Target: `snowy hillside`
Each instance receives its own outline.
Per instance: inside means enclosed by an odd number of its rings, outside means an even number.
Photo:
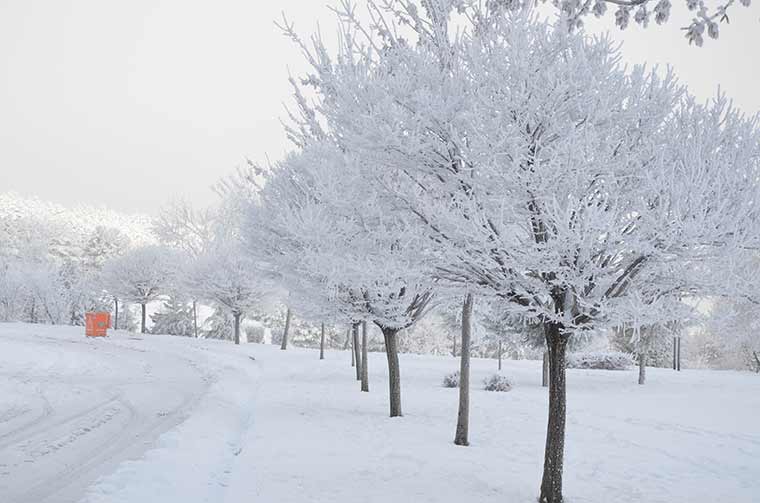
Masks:
[[[20,226],[27,226],[30,233],[46,231],[51,234],[54,240],[67,240],[67,243],[58,243],[59,246],[76,246],[92,235],[96,228],[101,227],[118,230],[129,238],[131,245],[138,246],[155,243],[155,238],[151,231],[151,219],[145,215],[128,215],[102,207],[96,207],[83,204],[70,208],[34,197],[25,197],[12,192],[0,193],[0,245],[4,233],[17,233]]]
[[[0,501],[18,503],[123,503],[264,502],[268,503],[427,502],[533,503],[540,479],[548,392],[540,386],[540,362],[505,362],[505,371],[517,384],[509,394],[482,391],[481,380],[495,370],[494,360],[474,359],[470,448],[452,445],[458,391],[441,387],[442,376],[458,367],[456,358],[401,355],[405,417],[388,419],[387,367],[383,353],[370,353],[370,393],[360,393],[347,351],[329,351],[321,362],[317,351],[250,344],[237,347],[224,342],[119,332],[106,339],[85,339],[80,328],[0,323]],[[652,369],[647,386],[638,386],[634,371],[568,371],[568,427],[565,492],[570,503],[643,502],[714,502],[751,503],[760,493],[760,434],[755,416],[760,408],[760,379],[751,373]]]

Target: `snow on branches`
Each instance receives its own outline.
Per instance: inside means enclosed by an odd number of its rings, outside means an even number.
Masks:
[[[696,102],[670,71],[662,74],[642,66],[622,68],[618,51],[607,37],[592,38],[579,31],[538,21],[530,10],[509,8],[505,2],[422,1],[420,11],[410,2],[370,2],[370,23],[362,24],[349,2],[342,4],[339,48],[334,57],[317,36],[307,46],[286,23],[283,28],[299,45],[312,69],[301,84],[317,97],[310,103],[299,88],[289,133],[301,150],[285,161],[270,182],[276,195],[268,199],[276,210],[260,222],[278,221],[271,248],[288,265],[279,269],[322,285],[346,306],[363,307],[383,298],[388,321],[403,313],[392,293],[449,285],[499,304],[507,314],[541,322],[547,344],[551,379],[546,456],[540,502],[561,502],[565,411],[565,356],[569,338],[614,321],[638,322],[635,315],[649,315],[657,322],[667,321],[658,310],[687,296],[740,293],[740,284],[727,285],[720,276],[699,274],[705,264],[731,268],[732,258],[760,247],[760,134],[757,117],[744,117],[723,94],[704,104]],[[459,17],[455,35],[448,23],[455,7]]]

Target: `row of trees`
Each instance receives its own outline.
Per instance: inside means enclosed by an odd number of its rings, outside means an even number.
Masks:
[[[402,415],[398,334],[418,322],[434,304],[459,304],[462,312],[460,403],[455,443],[467,445],[470,336],[473,309],[492,313],[491,322],[538,327],[543,337],[549,372],[549,411],[540,502],[561,503],[566,401],[565,358],[568,345],[588,333],[617,325],[643,356],[649,339],[683,318],[684,301],[704,296],[753,298],[752,281],[727,281],[756,252],[759,242],[760,146],[757,119],[743,116],[722,94],[704,104],[697,102],[670,72],[659,73],[640,66],[622,68],[616,47],[605,37],[592,38],[567,26],[567,16],[556,25],[542,22],[515,2],[397,1],[369,2],[369,22],[362,21],[349,1],[336,10],[341,23],[338,49],[331,52],[318,36],[303,41],[286,21],[281,26],[300,48],[312,70],[302,81],[292,80],[296,105],[287,132],[297,149],[276,165],[244,171],[224,183],[224,194],[242,214],[240,235],[258,270],[289,292],[289,302],[308,319],[328,319],[354,327],[371,322],[382,331],[388,363],[391,417]]]

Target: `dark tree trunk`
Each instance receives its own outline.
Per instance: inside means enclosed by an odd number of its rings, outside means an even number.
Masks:
[[[195,338],[198,338],[198,333],[197,312],[197,301],[193,299],[192,307],[193,311],[193,315],[194,333]]]
[[[681,337],[678,337],[677,340],[677,371],[679,371],[680,373],[681,367]]]
[[[141,305],[141,333],[144,334],[146,333],[146,304],[144,303],[142,304]]]
[[[501,371],[502,369],[502,344],[501,340],[498,344],[498,370]]]
[[[473,296],[469,293],[465,295],[462,311],[461,346],[459,390],[459,402],[457,423],[454,442],[456,445],[465,446],[469,445],[468,437],[469,419],[469,399],[470,377],[470,352],[471,330],[471,321],[473,305]]]
[[[398,353],[398,344],[397,337],[398,329],[384,328],[381,327],[384,338],[387,359],[389,372],[389,379],[390,417],[402,417],[400,379],[400,369]]]
[[[543,477],[541,485],[540,503],[562,503],[562,487],[566,410],[566,381],[565,362],[567,342],[567,335],[562,333],[562,327],[555,323],[545,323],[544,328],[548,351],[549,369],[549,411]]]
[[[119,306],[118,298],[114,298],[115,310],[114,327],[113,325],[114,330],[118,330],[118,326]]]
[[[281,350],[286,350],[287,348],[289,331],[291,320],[291,309],[287,308],[285,324],[281,344]]]
[[[549,376],[550,372],[549,367],[549,362],[548,351],[544,351],[543,355],[542,366],[542,387],[549,387]]]
[[[321,327],[320,348],[320,360],[324,359],[325,337],[325,327],[324,323],[325,322],[321,323]]]
[[[755,369],[756,373],[760,373],[760,357],[756,351],[753,351],[753,355],[755,362]]]
[[[362,356],[361,373],[361,392],[369,392],[368,369],[368,332],[367,321],[362,321],[362,335],[361,352]]]
[[[241,314],[239,313],[233,313],[234,321],[234,343],[237,345],[241,344],[240,343],[240,322]]]
[[[456,335],[453,335],[452,350],[452,356],[455,357],[457,356],[457,340]]]
[[[354,323],[352,326],[352,346],[354,353],[354,357],[356,364],[356,380],[361,382],[361,366],[362,368],[361,350],[359,342],[359,323]]]
[[[353,340],[353,328],[349,328],[348,332],[347,341],[347,345],[350,344],[349,351],[350,349],[351,357],[351,367],[355,367],[356,364],[355,359],[356,361]]]
[[[641,385],[645,384],[646,378],[646,353],[642,351],[639,355],[639,371],[638,384]]]

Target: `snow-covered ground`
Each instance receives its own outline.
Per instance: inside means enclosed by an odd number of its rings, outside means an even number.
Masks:
[[[495,369],[495,361],[474,360],[470,448],[452,445],[458,392],[440,387],[442,375],[458,368],[455,358],[401,355],[404,418],[388,419],[385,355],[370,354],[370,393],[360,393],[347,352],[332,351],[320,362],[316,351],[251,344],[237,347],[225,342],[120,333],[103,340],[85,340],[79,328],[0,324],[0,502],[172,503],[205,502],[325,503],[362,502],[535,502],[540,479],[546,418],[546,388],[541,388],[539,362],[505,362],[505,371],[517,384],[510,393],[490,393],[479,389],[481,380]],[[760,377],[745,372],[649,370],[649,384],[638,387],[635,372],[569,371],[565,493],[569,502],[754,502],[760,493]]]
[[[223,501],[224,486],[241,448],[242,434],[249,430],[256,380],[254,361],[228,344],[172,337],[118,332],[106,339],[84,338],[82,327],[57,327],[38,325],[0,324],[0,503],[134,502]]]

